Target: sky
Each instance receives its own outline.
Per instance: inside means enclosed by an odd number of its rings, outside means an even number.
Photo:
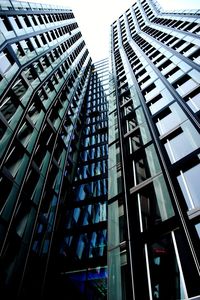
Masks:
[[[137,1],[133,0],[67,0],[33,0],[29,1],[25,0],[27,2],[47,3],[52,5],[56,4],[58,5],[60,4],[72,9],[81,32],[85,41],[90,54],[94,63],[109,56],[109,52],[110,30],[110,25],[124,12],[133,5]],[[157,0],[160,5],[165,9],[200,9],[200,0]]]

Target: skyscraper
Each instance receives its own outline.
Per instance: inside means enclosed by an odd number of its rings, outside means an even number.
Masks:
[[[0,2],[0,150],[0,297],[6,300],[9,296],[15,299],[38,299],[59,298],[90,300],[169,300],[200,300],[200,202],[199,198],[200,152],[199,120],[200,98],[200,24],[199,11],[164,11],[155,0],[138,0],[111,25],[111,46],[110,57],[93,64],[72,10],[64,7],[5,0]]]
[[[55,297],[58,289],[61,297],[67,290],[69,294],[67,299],[106,299],[107,293],[107,210],[108,176],[108,107],[107,103],[108,85],[108,58],[93,64],[92,68],[90,80],[86,94],[82,118],[82,130],[78,148],[80,153],[76,159],[78,163],[73,179],[67,190],[66,200],[63,206],[60,214],[62,219],[57,230],[56,243],[54,243],[54,251],[52,257],[53,264],[50,268],[50,275],[51,285],[57,285],[58,287],[55,291]]]
[[[109,282],[108,289],[109,299],[146,299],[200,299],[200,254],[199,250],[200,222],[199,177],[200,173],[199,154],[200,139],[199,131],[200,87],[200,41],[199,37],[200,29],[199,11],[194,12],[190,11],[167,12],[161,9],[157,2],[150,0],[139,0],[111,25],[111,53],[112,69],[111,94],[109,100],[109,179],[108,202],[108,266]]]
[[[91,59],[73,14],[71,10],[62,7],[14,1],[1,1],[0,20],[1,35],[0,64],[0,87],[1,93],[0,116],[1,140],[1,155],[0,186],[1,191],[0,210],[0,233],[1,277],[0,281],[1,295],[22,299],[26,297],[40,297],[44,290],[54,235],[59,217],[59,213],[66,200],[66,195],[73,176],[77,161],[78,145],[82,128],[82,118],[86,93],[91,72]]]

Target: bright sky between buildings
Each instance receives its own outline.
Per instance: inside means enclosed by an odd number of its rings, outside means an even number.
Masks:
[[[31,0],[33,1],[28,0],[28,2],[46,3],[59,5],[60,4],[73,9],[76,19],[81,31],[93,61],[95,62],[104,58],[108,56],[109,49],[110,31],[110,24],[114,22],[118,17],[135,3],[135,0],[103,0],[99,1],[95,0]],[[200,0],[157,0],[164,9],[200,9]]]

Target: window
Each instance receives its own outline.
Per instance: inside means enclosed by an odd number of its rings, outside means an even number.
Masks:
[[[11,67],[14,63],[14,60],[6,48],[5,50],[0,53],[0,72],[2,75],[6,73]]]
[[[40,24],[44,24],[44,20],[42,15],[37,15],[37,17],[39,21]]]
[[[179,160],[193,151],[199,147],[200,147],[200,141],[199,134],[193,126],[189,121],[186,121],[176,130],[169,136],[166,139],[166,141],[164,145],[170,159],[171,163],[173,163]]]
[[[46,154],[46,148],[42,143],[41,141],[41,144],[38,145],[36,151],[34,155],[34,161],[37,165],[40,169],[42,164],[42,163]]]
[[[200,96],[200,87],[198,88],[194,91],[188,95],[187,96],[185,99],[185,100],[187,104],[192,110],[194,112],[196,112],[200,110],[200,100],[199,102]]]
[[[54,111],[55,108],[55,107],[50,111],[49,115],[49,119],[55,127],[56,123],[56,121],[59,121],[59,118],[58,113],[55,109]]]
[[[193,79],[186,74],[187,75],[185,75],[179,80],[172,85],[176,88],[176,89],[178,93],[182,96],[183,96],[195,89],[198,85]]]
[[[45,35],[44,34],[40,34],[38,38],[39,40],[39,37],[43,45],[46,45],[47,44],[47,40],[45,39]]]
[[[32,20],[35,26],[39,25],[38,24],[36,19],[34,15],[32,15]]]
[[[43,88],[37,91],[39,92],[37,93],[40,101],[43,102],[45,102],[48,98],[48,97],[46,93]]]
[[[23,57],[24,55],[25,57],[25,53],[20,43],[18,42],[13,44],[12,43],[12,47],[14,51],[19,59]]]
[[[36,47],[40,48],[41,46],[41,44],[37,36],[32,38],[34,39],[33,40],[36,46]]]
[[[28,54],[34,50],[33,46],[29,39],[25,39],[27,40],[22,40],[20,43],[21,48],[23,49],[24,55]]]
[[[172,67],[173,69],[166,73],[165,71],[165,74],[164,74],[166,78],[168,78],[172,76],[173,76],[173,80],[177,79],[178,75],[179,77],[181,73],[182,74],[180,71],[179,67],[175,67],[173,68],[173,64]],[[170,81],[171,83],[171,78]]]
[[[56,59],[54,51],[53,53],[51,52],[50,52],[46,54],[47,57],[50,62],[51,65]]]
[[[164,107],[169,103],[173,101],[173,97],[166,89],[164,90],[150,101],[148,102],[149,106],[149,108],[152,114],[154,114],[160,110]]]
[[[25,23],[27,27],[31,27],[31,22],[30,24],[29,16],[24,16],[23,18]]]
[[[3,176],[0,176],[0,190],[4,192],[2,193],[1,193],[0,210],[1,211],[6,201],[8,196],[10,193],[13,186],[12,180],[11,182],[7,177]]]
[[[49,20],[48,15],[43,15],[43,19],[45,20],[45,23],[49,23]]]
[[[195,228],[200,239],[200,223],[199,223],[195,225]]]
[[[12,90],[14,93],[18,98],[19,99],[23,97],[26,92],[28,87],[24,80],[22,79],[18,79],[14,84],[12,88]]]
[[[199,64],[200,62],[200,49],[197,49],[196,51],[189,56],[188,57],[196,63]]]
[[[157,299],[187,299],[188,297],[185,292],[185,285],[184,278],[178,265],[179,259],[177,250],[175,251],[176,247],[175,243],[176,243],[173,232],[165,236],[156,241],[148,246],[148,259],[151,279],[152,299],[156,300]],[[187,253],[187,246],[184,252]]]
[[[136,184],[144,181],[152,176],[154,176],[160,172],[160,166],[156,152],[154,147],[151,143],[151,145],[147,147],[142,151],[138,152],[138,157],[135,158],[133,162],[133,173],[135,173],[136,179]]]
[[[29,169],[28,175],[27,175],[23,189],[23,190],[26,194],[27,195],[30,197],[31,197],[37,184],[39,178],[39,174],[34,168],[30,168],[32,169]]]
[[[130,136],[129,141],[130,152],[131,154],[133,153],[151,140],[150,132],[149,131],[148,127],[146,123],[143,124],[131,134],[131,138]]]
[[[14,177],[16,176],[19,170],[23,160],[24,155],[24,151],[22,147],[19,146],[21,145],[16,144],[14,145],[13,145],[7,158],[5,163],[5,167],[9,170],[10,174]]]
[[[199,187],[200,169],[200,164],[198,164],[192,168],[185,171],[180,171],[180,174],[177,178],[179,184],[189,210],[191,209],[200,208],[200,202],[199,193],[200,189]]]
[[[54,87],[51,81],[49,81],[44,84],[44,88],[47,94],[53,91],[54,91]]]
[[[187,119],[185,115],[180,107],[177,103],[173,103],[173,104],[163,111],[158,115],[156,125],[161,136],[165,134],[175,127],[183,122],[183,121]]]
[[[25,148],[27,146],[32,134],[33,130],[33,129],[27,121],[25,121],[22,125],[18,132],[17,136],[18,140],[24,145]]]
[[[11,95],[8,94],[6,98],[5,97],[0,106],[0,110],[4,117],[8,122],[10,121],[12,117],[15,113],[19,106],[19,102]]]
[[[48,32],[44,34],[47,40],[50,42],[52,41],[51,34],[51,32]]]
[[[2,139],[5,133],[7,128],[5,124],[3,123],[1,119],[0,120],[0,141]]]
[[[30,40],[28,39],[25,40],[25,41],[28,47],[28,51],[32,52],[34,49],[34,48]]]
[[[34,123],[32,124],[36,124],[41,115],[42,109],[41,111],[41,107],[34,102],[33,102],[28,111],[28,115],[31,120]]]
[[[188,80],[182,84],[183,85],[178,86],[177,91],[180,95],[184,95],[191,91],[195,88],[197,87],[197,83],[194,80],[190,79]]]
[[[25,76],[26,77],[30,84],[37,78],[36,74],[32,68],[27,68],[23,71]]]
[[[17,25],[18,29],[22,29],[23,28],[19,18],[18,16],[14,16],[14,20]]]
[[[174,46],[171,46],[172,48],[178,51],[178,47],[179,48],[186,43],[184,40],[180,40],[178,38],[175,44],[172,45]]]
[[[188,51],[193,47],[196,46],[194,44],[190,43],[186,43],[184,48],[180,51],[178,51],[182,54],[186,53]]]
[[[159,79],[154,82],[156,83],[153,83],[144,90],[142,92],[147,101],[151,100],[152,98],[157,96],[160,92],[161,91],[164,89],[164,85],[161,81],[160,79]]]
[[[50,63],[48,58],[46,57],[48,56],[43,56],[45,57],[40,58],[40,62],[44,70],[51,65],[50,64]]]
[[[166,184],[162,175],[160,175],[154,179],[152,183],[149,184],[145,187],[141,189],[137,195],[137,199],[139,207],[139,211],[141,218],[141,231],[145,231],[151,229],[151,227],[156,225],[174,216],[174,212],[169,194],[167,188]]]
[[[1,17],[2,20],[5,27],[6,27],[7,31],[12,31],[12,26],[11,26],[9,18],[6,16],[5,17]]]
[[[43,73],[44,70],[40,62],[34,62],[33,64],[34,68],[38,75],[41,75],[39,74]]]
[[[173,66],[172,62],[170,61],[172,60],[166,60],[165,62],[161,64],[158,68],[160,71],[164,70],[171,65]]]

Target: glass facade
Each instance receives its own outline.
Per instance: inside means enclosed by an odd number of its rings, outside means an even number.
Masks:
[[[61,6],[4,0],[0,2],[0,205],[0,298],[5,299],[39,299],[122,300],[200,300],[200,202],[199,198],[200,152],[200,67],[200,32],[199,11],[164,11],[155,0],[138,0],[111,25],[110,57],[93,64],[71,8]]]
[[[111,46],[110,59],[111,69],[109,111],[109,158],[108,229],[108,300],[137,299],[149,300],[158,299],[162,300],[173,299],[200,299],[200,285],[199,226],[200,214],[198,197],[200,190],[198,184],[198,179],[200,175],[199,162],[200,137],[199,108],[200,90],[199,47],[199,11],[164,11],[155,0],[138,0],[111,25]]]
[[[92,67],[91,76],[85,98],[85,105],[82,118],[83,122],[79,150],[77,167],[74,173],[74,178],[66,196],[66,203],[62,213],[62,221],[58,230],[60,233],[58,257],[53,268],[53,274],[57,274],[56,282],[63,282],[60,293],[62,295],[68,293],[71,289],[72,295],[67,299],[74,299],[75,295],[79,299],[106,299],[107,295],[107,205],[108,183],[108,105],[107,101],[108,87],[108,59],[95,63]],[[52,284],[55,282],[54,276]],[[59,260],[59,265],[56,264]]]
[[[12,1],[0,1],[0,91],[1,95],[0,104],[0,139],[1,144],[0,179],[1,198],[0,203],[0,291],[2,299],[10,297],[20,299],[46,297],[46,282],[48,281],[51,258],[56,248],[54,242],[59,221],[59,213],[66,201],[66,194],[74,177],[80,145],[79,140],[82,133],[83,119],[83,114],[85,110],[86,94],[92,68],[92,62],[72,11],[64,7]],[[92,217],[98,223],[98,218],[105,222],[106,216],[106,209],[105,204],[94,203],[87,207],[88,212],[83,223],[89,218],[89,211],[95,210],[97,215]],[[89,166],[97,173],[103,168],[106,174],[106,164],[102,163]],[[101,245],[106,236],[105,232],[94,238]],[[96,277],[98,272],[91,270],[92,278]],[[99,277],[104,276],[105,270],[101,269]],[[70,222],[70,216],[66,223],[66,229]],[[76,254],[81,256],[81,247]],[[73,213],[78,219],[78,211]]]

